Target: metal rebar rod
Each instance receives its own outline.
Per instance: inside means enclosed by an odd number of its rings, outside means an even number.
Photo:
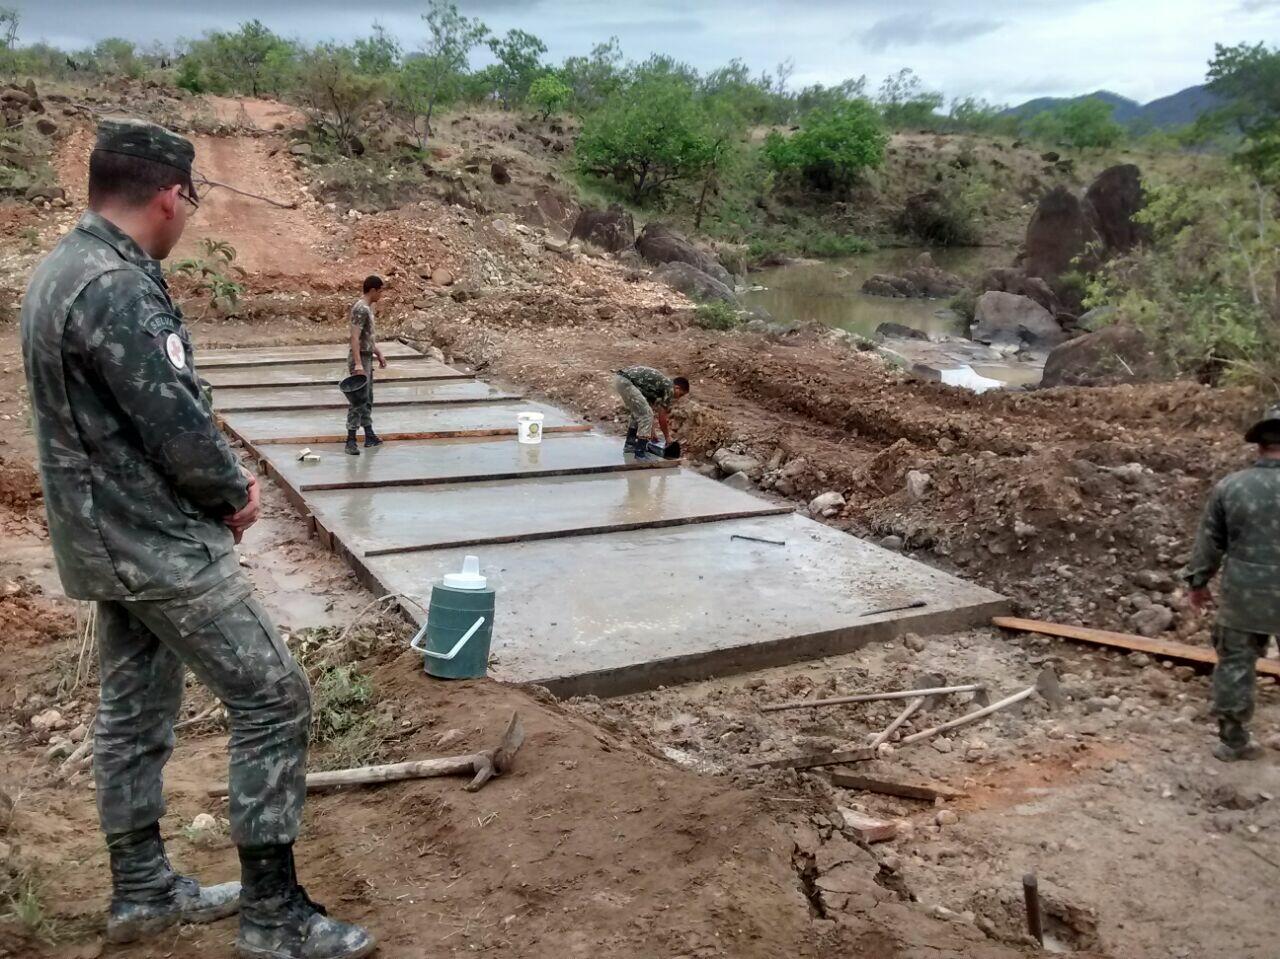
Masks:
[[[1038,881],[1036,876],[1033,872],[1025,874],[1022,881],[1023,885],[1028,927],[1030,933],[1043,948],[1044,942],[1041,908],[1038,890]]]
[[[986,688],[983,684],[968,684],[924,689],[876,693],[859,694],[825,699],[789,701],[760,707],[760,712],[772,712],[811,707],[818,707],[886,700],[905,699],[945,694],[980,691]]]

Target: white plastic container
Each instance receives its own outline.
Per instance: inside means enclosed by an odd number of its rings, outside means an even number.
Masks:
[[[518,432],[518,442],[522,444],[540,444],[542,440],[544,414],[536,412],[521,412],[517,414]]]

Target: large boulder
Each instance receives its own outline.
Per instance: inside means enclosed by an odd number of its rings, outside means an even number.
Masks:
[[[889,274],[873,274],[862,285],[861,292],[870,295],[895,298],[908,298],[922,296],[920,290],[906,278]]]
[[[939,298],[954,296],[964,288],[964,282],[960,277],[938,268],[934,263],[930,254],[925,251],[917,260],[915,264],[900,275],[884,274],[871,275],[863,284],[862,291],[873,296]]]
[[[1086,254],[1088,246],[1099,239],[1089,208],[1065,186],[1056,186],[1041,199],[1027,227],[1024,271],[1027,276],[1043,278],[1061,298],[1063,292],[1059,282],[1063,275],[1077,268],[1077,259]]]
[[[1092,212],[1094,228],[1101,239],[1108,254],[1118,254],[1129,250],[1147,237],[1147,229],[1133,218],[1146,205],[1139,167],[1132,164],[1121,164],[1109,168],[1100,173],[1087,190],[1085,200]]]
[[[1090,386],[1147,381],[1159,377],[1159,364],[1142,332],[1132,327],[1115,325],[1074,338],[1055,347],[1047,357],[1041,384],[1046,387],[1061,386]]]
[[[635,242],[636,248],[647,261],[658,266],[674,262],[685,263],[710,276],[731,289],[735,286],[732,276],[713,256],[694,245],[685,237],[665,224],[658,222],[651,222],[646,225]]]
[[[673,261],[665,264],[655,272],[656,278],[692,299],[701,302],[719,301],[736,307],[740,304],[733,290],[717,279],[684,262]]]
[[[589,242],[611,253],[620,253],[635,244],[634,220],[630,214],[618,205],[612,205],[606,210],[585,208],[578,214],[569,238]]]
[[[1067,336],[1053,315],[1029,297],[989,290],[977,299],[972,335],[973,339],[996,346],[1013,347],[1020,349],[1049,350],[1066,340]]]
[[[1043,279],[1037,276],[1030,276],[1018,269],[1009,267],[1001,267],[988,270],[979,281],[979,292],[998,291],[1029,297],[1050,312],[1056,315],[1062,311],[1062,307],[1055,293]]]

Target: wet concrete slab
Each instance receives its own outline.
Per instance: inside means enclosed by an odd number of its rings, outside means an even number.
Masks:
[[[285,389],[277,387],[259,387],[250,389],[216,390],[214,394],[214,408],[219,412],[281,410],[347,409],[347,399],[334,383]],[[377,407],[413,405],[434,405],[487,402],[508,402],[520,399],[518,395],[477,381],[399,382],[383,383],[375,376],[374,394]]]
[[[381,592],[398,592],[426,605],[432,584],[461,565],[465,553],[476,553],[497,595],[491,675],[503,681],[541,683],[559,695],[613,695],[853,651],[869,642],[889,640],[906,632],[935,633],[979,626],[1009,608],[1004,597],[795,514],[699,525],[358,559],[357,570]],[[739,538],[734,535],[783,541],[783,547]],[[925,607],[883,612],[923,600]],[[406,602],[406,612],[420,619],[422,614]]]
[[[438,485],[426,489],[409,487],[320,491],[305,494],[315,522],[358,559],[449,547],[545,539],[557,539],[561,552],[572,553],[578,546],[563,539],[568,536],[592,536],[603,531],[689,524],[766,513],[790,512],[792,508],[726,486],[684,470],[643,470],[624,473],[553,477]]]
[[[247,367],[305,363],[320,360],[344,360],[348,357],[349,345],[342,343],[253,348],[211,349],[196,349],[196,365],[201,368]],[[418,351],[397,341],[379,342],[379,347],[386,359],[422,356]]]
[[[201,376],[216,390],[273,387],[299,387],[315,385],[335,385],[348,374],[346,360],[277,365],[264,367],[232,367],[207,369],[197,358],[197,367]],[[376,371],[377,382],[410,382],[452,380],[463,381],[472,379],[471,375],[454,369],[438,361],[424,357],[407,357],[389,362],[388,368]]]
[[[403,485],[422,486],[453,482],[493,481],[529,477],[678,467],[678,461],[649,460],[639,463],[623,453],[621,439],[596,433],[548,434],[540,445],[519,444],[515,437],[418,440],[387,443],[354,457],[346,455],[341,444],[316,444],[310,448],[320,459],[315,462],[299,462],[294,449],[273,445],[262,446],[260,453],[270,468],[284,483],[301,493],[327,489],[362,488]]]
[[[378,434],[388,440],[423,439],[475,435],[514,435],[517,431],[517,414],[521,412],[541,412],[544,416],[544,431],[586,432],[590,429],[587,425],[555,408],[534,402],[520,402],[508,404],[453,405],[447,406],[417,406],[374,408],[373,421]],[[345,419],[342,409],[269,412],[235,412],[218,415],[224,428],[245,442],[307,444],[340,442],[345,439]]]

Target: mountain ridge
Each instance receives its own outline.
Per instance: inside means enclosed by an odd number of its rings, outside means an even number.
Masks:
[[[1161,128],[1180,126],[1195,122],[1202,114],[1222,105],[1223,101],[1204,84],[1199,84],[1143,104],[1108,90],[1100,90],[1074,97],[1046,97],[1036,98],[1008,109],[1003,113],[1026,119],[1042,112],[1092,98],[1103,100],[1113,106],[1113,119],[1126,126],[1140,125]]]

